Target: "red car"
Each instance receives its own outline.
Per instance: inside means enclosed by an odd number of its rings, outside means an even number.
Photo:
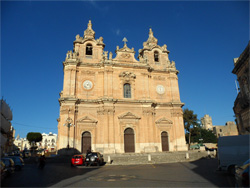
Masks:
[[[79,154],[78,155],[74,155],[71,159],[71,166],[73,166],[84,165],[85,161],[85,157],[83,155]]]

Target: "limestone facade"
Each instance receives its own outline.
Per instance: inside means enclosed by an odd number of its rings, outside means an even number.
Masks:
[[[231,136],[238,135],[238,132],[237,127],[235,123],[236,122],[231,121],[227,121],[229,122],[226,122],[225,126],[213,126],[213,130],[214,134],[216,134],[217,137],[224,136]]]
[[[239,58],[235,58],[234,61],[234,68],[232,72],[233,74],[237,75],[237,79],[239,83],[240,91],[238,94],[237,98],[235,100],[233,109],[236,117],[236,121],[239,133],[239,134],[243,135],[246,134],[250,134],[250,110],[249,106],[250,100],[250,92],[249,71],[249,55],[250,51],[249,47],[250,45],[250,41],[247,46],[240,56]]]
[[[69,147],[74,148],[85,154],[87,149],[104,153],[118,153],[133,152],[138,153],[164,151],[176,151],[187,150],[184,131],[182,106],[185,105],[180,100],[177,72],[174,62],[169,60],[169,52],[166,45],[159,46],[158,42],[150,28],[148,40],[143,43],[143,49],[139,50],[139,61],[135,57],[135,53],[134,49],[128,47],[126,38],[124,38],[124,46],[115,50],[116,56],[104,50],[105,45],[102,37],[95,39],[95,33],[92,27],[91,21],[89,21],[88,26],[81,38],[78,34],[74,43],[74,47],[73,51],[69,51],[63,64],[64,70],[64,76],[63,89],[60,95],[60,116],[58,119],[58,137],[57,144],[58,150]]]

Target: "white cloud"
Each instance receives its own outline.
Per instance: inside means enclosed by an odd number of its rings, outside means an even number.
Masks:
[[[120,29],[117,29],[116,31],[116,35],[119,36],[120,34]]]

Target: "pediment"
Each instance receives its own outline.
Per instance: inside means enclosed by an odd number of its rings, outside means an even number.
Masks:
[[[156,121],[156,124],[159,125],[171,125],[174,123],[172,121],[164,117]]]
[[[130,112],[128,112],[123,114],[119,116],[118,115],[118,119],[132,119],[137,120],[142,119],[138,116],[137,116],[134,114]]]
[[[84,117],[76,121],[79,123],[95,123],[95,125],[98,121],[94,119],[89,117],[90,116],[84,116]]]
[[[135,54],[134,48],[130,49],[130,47],[129,49],[125,43],[123,48],[119,48],[119,47],[118,45],[116,50],[117,51],[115,51],[117,55],[113,60],[116,61],[121,62],[119,63],[125,62],[123,63],[127,62],[138,63],[138,62],[135,58],[134,56]]]

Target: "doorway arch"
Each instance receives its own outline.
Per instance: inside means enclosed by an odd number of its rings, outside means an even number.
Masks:
[[[125,128],[124,135],[124,149],[125,153],[131,152],[135,152],[135,148],[134,135],[134,130],[131,128],[127,128],[126,130]]]
[[[87,153],[87,150],[90,150],[91,152],[91,133],[87,131],[85,132],[83,132],[82,135],[82,151],[80,152],[84,153]]]
[[[168,137],[168,133],[164,131],[161,133],[162,148],[162,151],[169,151],[169,142],[168,139],[169,141]]]

